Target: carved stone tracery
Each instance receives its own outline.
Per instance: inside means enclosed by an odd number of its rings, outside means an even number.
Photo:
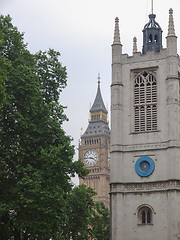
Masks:
[[[111,184],[111,193],[123,193],[140,192],[147,192],[164,191],[175,190],[180,191],[180,180],[170,180],[168,181],[155,182],[143,183],[115,183]]]

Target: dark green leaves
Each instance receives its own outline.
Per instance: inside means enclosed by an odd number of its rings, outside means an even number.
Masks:
[[[105,206],[103,202],[97,202],[95,205],[95,206],[90,217],[90,219],[89,223],[91,226],[91,233],[93,237],[94,240],[109,240],[110,238],[110,216],[109,211]]]
[[[95,193],[92,189],[81,186],[74,188],[70,178],[77,173],[81,177],[85,176],[88,172],[84,167],[81,161],[73,162],[74,148],[71,144],[71,138],[66,135],[62,127],[62,123],[67,119],[64,113],[64,108],[59,102],[59,97],[61,92],[66,85],[66,79],[67,75],[66,70],[59,61],[60,53],[52,49],[46,52],[41,51],[34,55],[29,52],[23,38],[23,34],[19,33],[16,27],[12,25],[10,16],[0,16],[0,154],[0,235],[2,240],[6,240],[12,237],[16,240],[25,240],[74,239],[84,240],[89,239],[107,239],[108,233],[107,220],[109,216],[107,211],[103,206],[99,205],[94,206],[93,197]]]
[[[60,55],[60,53],[50,48],[48,52],[44,51],[44,52],[40,51],[36,54],[35,55],[37,61],[36,66],[37,66],[37,70],[36,71],[39,78],[39,80],[43,97],[45,103],[56,102],[58,101],[60,93],[62,90],[66,85],[66,78],[67,74],[66,71],[66,67],[62,67],[62,66],[58,59]]]
[[[10,16],[5,17],[0,16],[0,38],[1,42],[0,49],[0,96],[2,96],[0,115],[0,225],[0,236],[4,239],[8,239],[13,236],[15,239],[60,239],[62,229],[65,223],[68,223],[68,209],[67,200],[72,190],[73,185],[70,178],[77,172],[83,176],[86,172],[80,162],[73,162],[74,148],[71,144],[71,139],[67,136],[62,128],[62,124],[66,117],[63,110],[63,106],[59,104],[59,94],[66,85],[66,68],[62,66],[59,60],[60,54],[52,49],[47,52],[39,52],[34,56],[28,51],[23,39],[23,34],[19,33],[16,27],[12,25]]]

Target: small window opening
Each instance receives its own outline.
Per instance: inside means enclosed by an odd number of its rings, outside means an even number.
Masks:
[[[152,211],[149,207],[145,206],[144,206],[140,208],[138,212],[138,223],[143,225],[148,224],[152,224]]]
[[[147,223],[151,223],[151,214],[149,210],[147,213]]]
[[[145,77],[148,75],[146,71],[143,73],[144,78]]]
[[[145,211],[142,211],[142,224],[145,224],[145,215],[146,217]]]
[[[157,43],[158,39],[157,33],[155,36],[154,42]]]
[[[153,43],[152,42],[153,40],[152,39],[152,34],[150,34],[149,37],[149,42]]]

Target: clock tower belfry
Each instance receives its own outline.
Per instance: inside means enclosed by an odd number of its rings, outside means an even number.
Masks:
[[[109,159],[110,149],[110,131],[108,123],[108,112],[104,104],[101,93],[100,86],[100,77],[98,74],[98,87],[96,96],[93,104],[90,110],[90,118],[88,126],[86,130],[82,136],[81,135],[81,140],[79,146],[79,157],[84,163],[85,167],[91,171],[84,179],[80,178],[79,180],[80,184],[84,184],[88,187],[94,189],[97,194],[94,198],[95,201],[100,201],[104,202],[105,206],[109,208],[109,193],[110,189],[109,185],[110,181],[110,163]]]

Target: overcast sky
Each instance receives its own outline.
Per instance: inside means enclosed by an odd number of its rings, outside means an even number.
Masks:
[[[137,36],[138,51],[142,51],[142,31],[144,26],[148,21],[148,15],[151,11],[151,0],[53,0],[0,0],[0,4],[1,14],[5,15],[10,14],[14,25],[17,26],[20,32],[24,32],[24,38],[30,52],[34,53],[40,50],[46,50],[53,48],[61,53],[60,61],[67,67],[68,77],[68,85],[61,95],[61,103],[67,107],[66,113],[69,119],[68,123],[64,124],[64,128],[67,134],[74,138],[73,144],[78,148],[78,143],[81,132],[81,127],[85,131],[88,124],[89,112],[90,105],[94,101],[97,89],[97,77],[99,72],[101,77],[101,90],[104,102],[110,112],[110,94],[111,72],[111,45],[113,40],[114,28],[114,20],[116,16],[119,17],[120,33],[123,46],[123,53],[132,54],[133,37]],[[166,39],[168,26],[169,8],[173,8],[174,12],[175,32],[180,39],[180,0],[154,0],[154,12],[156,15],[156,20],[160,25],[163,31],[163,47],[166,47]],[[180,55],[180,44],[178,44],[178,52]],[[75,160],[79,156],[75,154]]]

